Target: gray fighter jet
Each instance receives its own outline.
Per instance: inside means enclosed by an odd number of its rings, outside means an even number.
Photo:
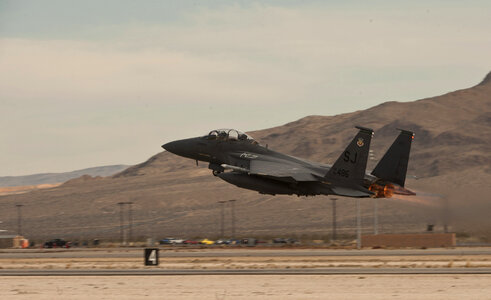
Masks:
[[[162,147],[169,152],[198,161],[208,162],[213,174],[225,181],[242,188],[258,191],[263,194],[283,194],[303,196],[326,195],[335,195],[351,197],[366,197],[389,198],[394,194],[415,195],[404,187],[411,143],[414,136],[412,132],[403,130],[371,173],[366,173],[366,168],[370,144],[373,133],[372,129],[356,126],[360,130],[333,165],[312,162],[277,152],[261,145],[249,135],[234,129],[220,129],[211,131],[208,135],[165,143]]]

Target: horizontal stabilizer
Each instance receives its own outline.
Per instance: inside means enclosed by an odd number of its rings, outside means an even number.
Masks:
[[[397,186],[395,186],[393,193],[399,195],[416,195],[416,193],[410,190],[403,187]]]
[[[373,195],[374,193],[368,190],[364,191],[359,190],[345,187],[338,186],[334,186],[330,189],[332,190],[334,194],[341,196],[352,197],[361,197],[359,198],[365,197],[369,197]]]

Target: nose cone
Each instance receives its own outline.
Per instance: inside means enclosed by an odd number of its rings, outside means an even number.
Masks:
[[[170,142],[163,145],[162,146],[165,150],[175,154],[180,154],[177,152],[183,152],[181,151],[183,150],[179,151],[182,147],[179,142],[181,141],[172,141],[174,142]]]
[[[167,143],[161,146],[164,148],[164,149],[174,154],[185,157],[195,159],[197,159],[198,155],[197,142],[198,142],[196,138],[189,138],[191,139],[186,139],[174,141]]]

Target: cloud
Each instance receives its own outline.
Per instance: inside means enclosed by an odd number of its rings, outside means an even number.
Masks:
[[[477,83],[489,69],[488,60],[491,47],[489,20],[479,7],[402,7],[388,6],[380,10],[363,7],[346,7],[315,3],[297,6],[284,6],[254,3],[250,5],[227,5],[212,9],[204,7],[184,12],[177,21],[161,23],[139,19],[124,23],[98,23],[68,38],[5,37],[0,39],[0,125],[16,129],[0,134],[8,153],[45,161],[52,152],[52,162],[63,148],[67,159],[58,165],[70,169],[104,163],[112,149],[118,149],[119,157],[110,157],[114,163],[137,162],[154,153],[153,142],[201,133],[204,127],[239,126],[246,130],[278,125],[309,114],[330,115],[368,107],[387,100],[412,100]],[[15,172],[19,163],[2,158],[3,169]],[[29,142],[37,140],[40,154],[29,148]],[[126,133],[132,137],[126,141],[122,137]],[[76,163],[68,157],[78,156]],[[102,155],[98,149],[108,149]]]
[[[486,24],[475,20],[431,14],[429,16],[392,11],[388,12],[323,10],[316,6],[296,7],[279,7],[264,5],[255,5],[251,7],[231,6],[222,10],[203,10],[185,17],[185,21],[176,25],[151,25],[136,23],[121,25],[113,36],[105,40],[46,40],[2,39],[1,71],[2,89],[7,97],[49,99],[65,98],[101,101],[116,98],[122,101],[143,98],[154,100],[165,98],[193,103],[199,99],[206,101],[243,101],[262,102],[266,99],[281,102],[297,101],[304,91],[330,80],[336,80],[341,69],[349,69],[353,72],[369,68],[377,69],[430,68],[453,66],[479,67],[488,56],[491,40],[486,34],[488,30]]]

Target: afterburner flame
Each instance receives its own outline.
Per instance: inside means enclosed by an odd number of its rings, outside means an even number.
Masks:
[[[369,188],[369,190],[375,193],[374,198],[390,198],[393,196],[394,192],[394,185],[392,184],[381,185],[374,183]]]

